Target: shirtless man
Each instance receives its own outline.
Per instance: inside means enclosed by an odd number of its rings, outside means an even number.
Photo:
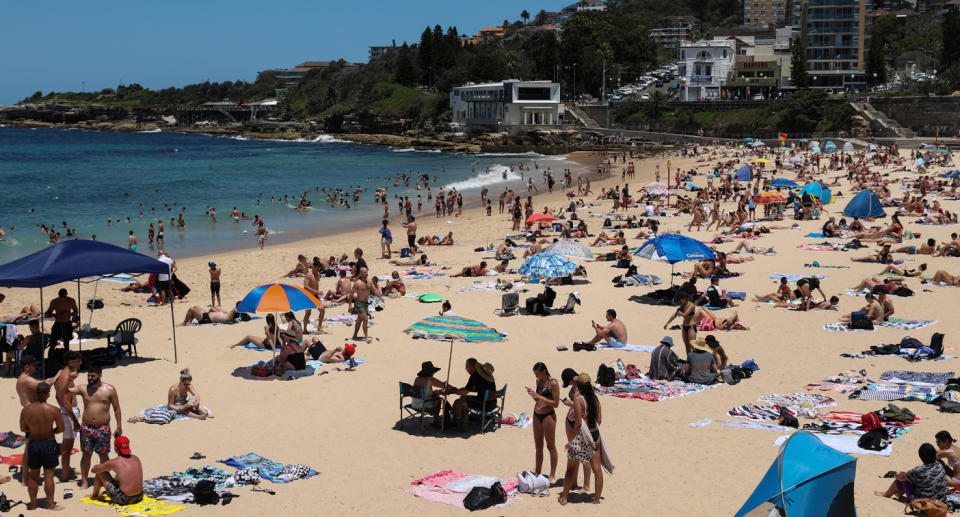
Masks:
[[[624,323],[616,317],[617,315],[615,309],[608,309],[604,315],[608,324],[604,326],[592,321],[591,324],[596,334],[586,345],[594,345],[604,340],[608,346],[615,348],[621,348],[627,344],[627,332]]]
[[[54,472],[60,450],[54,436],[64,430],[64,421],[57,408],[46,402],[50,393],[50,386],[46,383],[38,383],[34,392],[34,400],[23,408],[20,415],[20,429],[29,437],[26,446],[27,452],[24,456],[24,462],[28,468],[27,485],[30,498],[28,510],[38,509],[38,497],[40,467],[44,468],[44,488],[48,510],[59,510],[63,509],[54,501]]]
[[[54,384],[57,401],[63,422],[63,447],[61,453],[61,481],[66,482],[76,477],[75,473],[70,465],[70,460],[75,439],[79,433],[80,425],[80,414],[75,395],[71,394],[70,390],[74,388],[74,382],[82,362],[79,352],[69,351],[64,354],[65,367],[54,377]]]
[[[261,221],[258,225],[256,232],[258,243],[259,249],[262,251],[264,248],[264,243],[267,238],[269,232],[265,227],[263,222]]]
[[[478,266],[468,266],[463,268],[459,273],[455,273],[449,276],[454,277],[477,277],[484,276],[491,270],[485,261],[481,261]]]
[[[143,498],[143,476],[142,465],[138,457],[132,454],[129,439],[124,436],[117,436],[113,443],[118,456],[103,462],[92,468],[95,476],[92,499],[100,499],[100,489],[104,490],[114,504],[123,505],[131,505],[139,503]],[[110,474],[111,470],[115,472],[115,477]]]
[[[195,320],[198,324],[217,323],[230,323],[238,317],[238,314],[234,308],[227,312],[221,307],[215,306],[206,311],[201,307],[196,305],[187,310],[184,321],[177,326],[184,326]]]
[[[340,303],[349,300],[349,296],[351,288],[351,282],[349,278],[347,278],[347,270],[341,270],[334,290],[328,290],[324,297],[325,299],[333,301],[335,303]]]
[[[418,249],[416,245],[416,237],[417,225],[415,221],[415,217],[411,215],[409,218],[409,222],[405,223],[401,222],[401,224],[406,230],[407,235],[408,245],[412,253],[417,253]]]
[[[208,263],[209,268],[211,300],[211,307],[222,305],[222,301],[220,295],[220,278],[222,273],[221,269],[213,260]]]
[[[882,305],[875,299],[873,293],[866,293],[866,305],[859,310],[861,311],[865,311],[869,320],[875,324],[878,324],[883,321],[884,310]],[[850,322],[853,317],[849,315],[841,317],[841,322]]]
[[[664,325],[664,329],[667,329],[670,323],[677,317],[682,317],[683,321],[681,325],[681,335],[688,355],[693,349],[692,343],[696,338],[696,329],[693,323],[693,319],[696,313],[696,305],[691,301],[690,294],[685,291],[681,291],[678,295],[681,305],[673,314]]]
[[[321,269],[321,264],[318,258],[315,256],[312,268],[308,271],[304,277],[304,290],[312,294],[322,301],[322,294],[319,289],[319,280]],[[317,330],[320,331],[325,315],[325,309],[321,303],[318,312],[318,321]],[[303,322],[305,329],[309,322],[312,311],[311,309],[306,309]]]
[[[46,312],[47,317],[53,316],[55,320],[51,331],[50,342],[50,347],[48,353],[48,357],[52,358],[58,340],[62,342],[65,350],[69,350],[69,342],[73,337],[73,318],[79,314],[79,309],[75,300],[67,296],[67,289],[61,288],[58,292],[58,297],[52,300]]]
[[[88,477],[92,454],[97,453],[101,463],[107,462],[110,448],[110,408],[112,407],[117,423],[115,436],[122,436],[122,416],[116,389],[112,385],[101,382],[101,368],[95,365],[89,367],[87,374],[88,384],[82,388],[76,386],[67,391],[73,395],[80,395],[84,402],[84,407],[80,429],[81,447],[81,489],[89,488]]]
[[[39,384],[43,383],[48,385],[52,384],[53,379],[46,381],[39,381],[33,377],[38,368],[39,361],[29,354],[24,353],[21,357],[21,364],[23,369],[16,382],[16,389],[22,408],[30,404],[38,401],[36,389]],[[23,455],[22,465],[28,465],[29,446]],[[23,484],[27,484],[28,477],[25,470],[22,470],[21,480]]]
[[[136,251],[137,244],[137,240],[133,230],[129,230],[128,242],[128,246],[129,250],[134,251]]]
[[[382,300],[382,296],[378,291],[368,280],[368,271],[365,266],[358,271],[358,277],[354,283],[350,295],[358,317],[352,338],[354,340],[358,339],[358,332],[362,325],[364,336],[364,340],[368,343],[372,341],[368,334],[369,304],[369,297],[373,294]]]
[[[891,299],[887,296],[887,289],[883,286],[876,286],[872,292],[876,296],[877,302],[883,307],[883,315],[882,320],[887,321],[895,312],[894,304]]]
[[[157,248],[159,249],[163,249],[164,241],[164,225],[162,219],[158,219],[157,234],[156,238]]]

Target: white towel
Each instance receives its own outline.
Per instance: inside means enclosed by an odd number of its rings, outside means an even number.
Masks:
[[[890,456],[892,452],[892,442],[884,449],[880,451],[869,450],[860,448],[857,444],[860,436],[850,435],[838,435],[811,433],[815,436],[824,444],[840,452],[851,454],[866,454],[884,456]],[[774,443],[775,446],[780,446],[789,436],[780,436]]]

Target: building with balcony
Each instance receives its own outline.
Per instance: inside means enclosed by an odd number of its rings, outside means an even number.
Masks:
[[[564,107],[560,100],[560,84],[549,81],[525,81],[513,79],[495,83],[469,84],[454,88],[450,95],[450,103],[453,114],[452,123],[471,129],[482,129],[505,130],[519,128],[526,126],[544,126],[557,125],[563,122]]]
[[[872,9],[867,0],[803,0],[803,7],[801,33],[805,46],[807,56],[807,70],[813,87],[841,89],[864,89],[866,84],[863,72],[866,30],[866,13]]]
[[[743,0],[741,11],[741,16],[742,24],[749,27],[781,26],[789,22],[791,11],[791,2],[788,0]]]
[[[714,39],[680,44],[680,64],[678,72],[679,79],[681,100],[690,101],[720,99],[722,95],[722,86],[726,82],[733,72],[735,67],[736,43],[734,39]]]
[[[650,30],[648,34],[657,43],[665,48],[679,48],[681,43],[693,41],[699,26],[699,22],[695,17],[685,16],[678,16],[669,19],[661,26]]]
[[[308,61],[299,64],[295,67],[291,69],[281,70],[277,72],[276,77],[279,79],[283,79],[288,87],[294,85],[298,82],[310,71],[320,69],[320,70],[328,68],[338,63],[338,61]],[[358,67],[359,64],[343,61],[343,67]]]
[[[561,13],[564,14],[571,14],[575,12],[586,11],[602,11],[606,10],[606,6],[604,0],[583,0],[562,8]]]

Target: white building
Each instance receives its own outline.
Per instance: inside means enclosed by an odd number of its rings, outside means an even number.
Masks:
[[[523,81],[512,79],[497,83],[471,84],[454,88],[450,95],[450,102],[453,113],[453,123],[463,125],[470,128],[507,129],[516,126],[540,126],[559,125],[563,120],[564,107],[560,100],[560,84],[547,81]]]
[[[702,40],[691,43],[683,42],[680,47],[680,64],[679,68],[681,99],[687,101],[721,99],[721,88],[735,68],[736,44],[734,40],[715,39],[713,40]]]

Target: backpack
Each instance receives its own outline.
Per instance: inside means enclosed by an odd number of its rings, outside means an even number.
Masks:
[[[602,386],[607,387],[611,387],[615,384],[616,378],[616,372],[610,367],[604,364],[601,364],[598,369],[597,376],[597,383]]]
[[[779,425],[787,427],[799,428],[799,422],[797,418],[787,410],[781,407],[778,421]]]
[[[308,353],[313,360],[318,360],[320,356],[326,349],[323,343],[318,340],[308,347]]]
[[[627,269],[627,273],[626,271],[625,276],[634,276],[638,274],[637,266],[633,264],[631,264]]]
[[[546,286],[544,291],[542,300],[545,307],[553,307],[557,294],[555,290],[548,286]]]
[[[198,482],[193,489],[194,503],[201,505],[211,504],[215,505],[219,502],[220,498],[215,489],[215,485],[214,481],[207,479]]]
[[[465,508],[472,511],[485,509],[495,505],[506,503],[506,494],[499,480],[493,484],[490,488],[479,486],[473,487],[464,499],[463,503]]]
[[[880,451],[885,449],[889,444],[889,435],[886,429],[881,427],[869,431],[860,437],[858,441],[858,447],[867,450]]]
[[[917,339],[908,336],[903,338],[899,344],[900,348],[919,348],[924,346],[922,342]]]
[[[272,371],[264,366],[258,366],[260,365],[252,367],[251,372],[252,375],[258,377],[268,377],[272,375]]]
[[[734,385],[740,382],[742,377],[736,375],[734,369],[735,368],[726,368],[720,371],[724,383],[730,385]]]
[[[90,310],[101,309],[105,307],[102,299],[92,299],[87,302],[86,306]]]
[[[946,517],[948,513],[949,509],[946,503],[938,500],[926,498],[917,498],[906,504],[904,513],[914,513],[928,517]]]
[[[852,320],[849,324],[849,329],[854,330],[874,330],[874,326],[871,320],[865,319],[858,319],[856,320]]]
[[[882,428],[882,424],[878,413],[874,411],[862,415],[861,422],[861,428],[866,431],[870,431],[878,428]]]
[[[409,258],[411,255],[411,249],[407,247],[408,248],[402,248],[400,251],[400,257],[403,258]]]
[[[603,223],[603,227],[612,227],[612,220],[609,218],[605,218],[604,222]]]
[[[536,297],[530,297],[526,298],[525,305],[526,312],[532,315],[546,315],[547,313],[546,308],[540,295]]]
[[[934,333],[931,338],[930,344],[930,348],[934,350],[934,354],[933,354],[928,358],[933,358],[941,356],[943,352],[943,341],[944,337],[945,337],[943,333]]]
[[[900,345],[896,344],[886,344],[884,345],[874,345],[870,347],[871,351],[878,355],[898,355],[900,352]]]

